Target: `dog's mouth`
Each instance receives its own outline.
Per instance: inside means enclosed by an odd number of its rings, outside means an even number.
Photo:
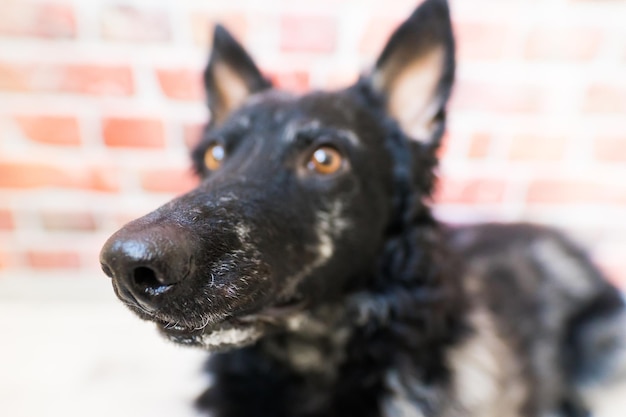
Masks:
[[[265,334],[284,328],[286,320],[304,308],[304,302],[299,299],[295,299],[264,309],[255,313],[236,316],[227,316],[221,319],[207,317],[204,323],[198,326],[191,326],[186,324],[185,320],[176,321],[170,319],[166,320],[154,317],[151,319],[156,323],[160,333],[170,340],[178,344],[199,347],[211,351],[221,351],[254,343]]]

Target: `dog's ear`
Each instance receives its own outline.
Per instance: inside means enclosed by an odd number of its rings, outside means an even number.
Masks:
[[[211,124],[219,124],[227,118],[228,114],[239,107],[249,95],[271,87],[271,83],[263,77],[251,58],[244,49],[224,27],[219,24],[215,26],[211,56],[204,73],[204,83],[207,95],[209,108],[211,112]]]
[[[414,139],[437,147],[442,137],[445,114],[445,106],[450,94],[454,76],[454,41],[451,24],[449,8],[446,0],[426,0],[392,35],[377,61],[370,78],[371,86],[384,98],[387,112],[397,120],[404,131]]]

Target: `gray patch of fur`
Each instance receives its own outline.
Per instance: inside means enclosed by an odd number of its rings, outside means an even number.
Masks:
[[[534,258],[539,261],[554,282],[567,289],[568,293],[577,298],[584,299],[590,295],[595,289],[587,271],[580,265],[580,260],[570,255],[564,250],[563,245],[551,239],[543,239],[535,242],[531,245],[530,250]]]
[[[383,397],[381,405],[383,415],[386,417],[423,417],[429,414],[429,410],[434,410],[441,409],[442,405],[441,391],[439,387],[434,388],[426,385],[418,378],[408,372],[405,372],[401,369],[391,369],[385,374],[384,383],[389,394]]]
[[[264,347],[267,352],[282,361],[289,363],[290,368],[304,374],[314,374],[331,380],[335,377],[340,365],[345,360],[345,346],[351,334],[351,328],[345,321],[345,308],[339,305],[331,306],[327,305],[312,311],[306,311],[293,314],[284,318],[284,326],[290,335],[285,344],[278,345],[271,340],[265,342]]]

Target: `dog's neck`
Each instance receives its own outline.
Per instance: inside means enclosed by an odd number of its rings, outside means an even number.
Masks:
[[[346,344],[352,335],[352,328],[349,323],[345,306],[337,304],[329,304],[317,308],[294,314],[286,319],[283,330],[267,337],[260,342],[261,349],[280,363],[284,363],[291,370],[302,375],[309,375],[329,381],[333,380],[340,364],[345,360]]]
[[[432,223],[412,228],[407,232],[395,237],[395,241],[388,244],[380,260],[380,271],[364,287],[345,296],[341,300],[319,306],[291,316],[285,320],[284,330],[268,337],[261,342],[262,349],[294,370],[306,374],[317,374],[331,379],[338,366],[349,359],[350,344],[357,340],[384,339],[390,354],[405,349],[416,354],[416,358],[424,358],[420,351],[438,349],[443,351],[464,333],[463,313],[466,307],[460,301],[463,297],[455,279],[449,276],[457,272],[452,257],[447,258],[437,224],[433,219]],[[430,247],[428,252],[410,254],[405,252]],[[413,330],[408,333],[398,330],[409,327]],[[384,361],[393,359],[387,356]]]

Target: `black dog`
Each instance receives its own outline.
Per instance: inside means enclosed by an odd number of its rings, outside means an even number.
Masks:
[[[140,317],[156,322],[161,332],[172,341],[216,351],[207,365],[215,381],[197,404],[217,417],[236,416],[538,417],[561,416],[610,415],[600,393],[616,389],[626,369],[623,303],[619,292],[605,281],[583,253],[555,231],[528,225],[486,225],[450,229],[435,222],[428,205],[454,72],[454,45],[447,3],[443,0],[427,0],[393,35],[371,71],[350,88],[334,92],[317,92],[298,97],[273,89],[244,50],[222,27],[216,27],[212,55],[204,76],[212,119],[192,157],[203,182],[194,190],[120,229],[104,246],[100,260],[119,298]]]

